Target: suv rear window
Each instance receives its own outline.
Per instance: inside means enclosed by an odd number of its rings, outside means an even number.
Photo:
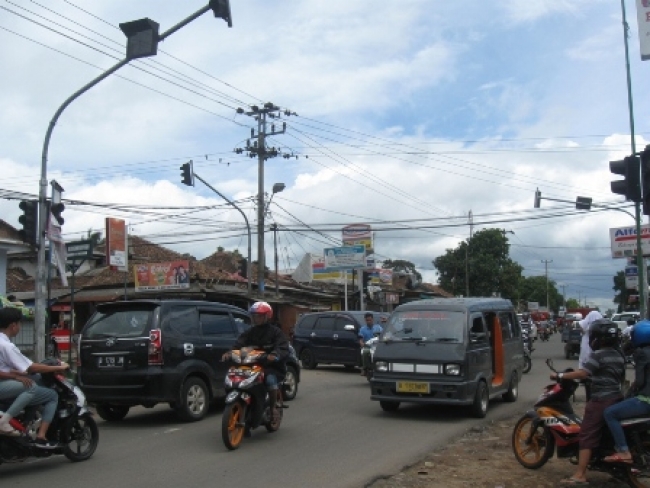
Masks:
[[[154,311],[150,309],[144,310],[132,309],[108,310],[96,312],[84,328],[83,335],[88,338],[115,337],[139,337],[148,335],[151,319]]]

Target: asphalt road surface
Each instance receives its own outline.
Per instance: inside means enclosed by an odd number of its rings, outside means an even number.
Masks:
[[[152,409],[136,408],[121,422],[105,422],[97,417],[100,431],[99,445],[93,458],[85,462],[73,463],[60,456],[0,466],[0,478],[3,488],[46,486],[50,488],[85,488],[92,486],[111,488],[134,487],[142,488],[231,486],[252,487],[363,487],[379,476],[392,475],[484,420],[470,418],[465,409],[402,405],[397,413],[389,414],[382,411],[378,403],[371,401],[367,381],[356,371],[347,371],[340,367],[321,366],[315,370],[304,370],[297,398],[290,403],[279,431],[270,435],[264,428],[255,430],[237,451],[229,452],[221,441],[221,408],[214,408],[207,418],[198,423],[181,423],[165,404]],[[559,334],[554,334],[548,342],[536,341],[531,372],[523,377],[517,403],[506,403],[496,399],[491,402],[487,419],[515,418],[532,404],[548,380],[549,371],[543,360],[548,357],[553,358],[558,369],[577,365],[577,359],[565,361]]]

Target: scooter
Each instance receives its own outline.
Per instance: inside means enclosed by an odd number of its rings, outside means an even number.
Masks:
[[[524,374],[529,373],[532,367],[532,361],[531,354],[533,349],[532,346],[532,341],[529,336],[528,333],[522,330],[522,340],[524,348],[524,367],[522,371]]]
[[[512,448],[517,461],[527,469],[539,469],[557,452],[557,458],[569,458],[572,464],[577,464],[579,447],[578,438],[582,420],[573,410],[570,400],[579,385],[579,381],[563,379],[546,387],[533,408],[517,421],[514,427],[512,437]],[[628,443],[633,456],[633,464],[611,463],[603,461],[605,457],[614,453],[614,444],[610,432],[605,426],[600,447],[594,450],[589,466],[590,470],[605,472],[635,488],[650,487],[650,417],[627,419],[622,422]],[[546,363],[553,372],[557,372],[553,367],[552,360],[547,359]],[[574,371],[567,368],[565,372]]]
[[[262,425],[271,433],[277,431],[280,427],[282,420],[284,406],[282,398],[282,388],[279,389],[279,398],[276,404],[278,415],[276,419],[272,418],[269,393],[265,383],[265,372],[263,366],[267,356],[264,350],[253,347],[245,347],[240,350],[232,350],[231,355],[231,360],[234,364],[229,368],[225,380],[227,394],[225,402],[226,405],[222,417],[222,440],[228,449],[235,450],[240,446],[245,436],[249,435],[252,430]]]
[[[365,355],[369,355],[369,362],[368,360],[369,367],[364,368],[364,373],[366,377],[368,382],[370,382],[373,375],[373,359],[377,344],[378,340],[378,336],[376,335],[370,339],[366,342],[364,344],[361,351],[362,356]]]
[[[41,423],[40,407],[29,408],[10,421],[11,426],[21,434],[20,436],[0,436],[0,464],[22,462],[30,458],[41,458],[62,454],[71,461],[76,462],[87,460],[93,455],[98,445],[99,433],[96,423],[87,407],[85,396],[79,387],[75,386],[62,373],[46,373],[41,375],[42,379],[42,385],[54,389],[58,395],[58,403],[55,415],[47,433],[48,440],[58,445],[55,449],[44,450],[34,445],[34,439]],[[0,402],[0,410],[4,411],[10,406],[11,402]],[[45,360],[43,364],[59,365],[59,360]]]

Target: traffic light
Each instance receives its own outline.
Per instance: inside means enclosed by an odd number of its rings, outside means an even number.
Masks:
[[[20,202],[19,207],[24,213],[18,219],[22,225],[22,229],[19,232],[22,241],[30,244],[36,246],[38,239],[38,233],[37,229],[38,225],[38,207],[39,203],[38,200],[28,200]]]
[[[640,155],[641,161],[641,183],[642,193],[643,213],[645,215],[650,215],[650,145],[647,145],[644,150]]]
[[[617,194],[624,195],[626,199],[636,202],[641,202],[640,167],[641,165],[639,157],[633,155],[627,157],[622,160],[614,161],[610,161],[610,171],[615,174],[624,175],[624,180],[611,181],[611,191]]]
[[[364,292],[367,292],[371,279],[370,273],[366,271],[362,271],[362,288]]]
[[[182,183],[188,186],[194,186],[193,163],[191,160],[180,167],[181,171]]]
[[[52,204],[50,207],[50,211],[52,215],[56,220],[59,225],[63,225],[64,223],[64,219],[62,215],[63,212],[65,208],[64,204],[59,202],[59,203]]]
[[[248,261],[246,258],[242,258],[239,263],[238,271],[239,275],[245,278],[248,276]]]

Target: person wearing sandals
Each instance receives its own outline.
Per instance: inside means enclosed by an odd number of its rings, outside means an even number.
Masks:
[[[616,324],[606,319],[599,319],[591,324],[589,330],[589,344],[592,351],[582,368],[577,371],[551,374],[551,379],[591,379],[591,395],[587,401],[579,435],[579,444],[578,465],[574,474],[570,477],[562,480],[560,484],[564,486],[588,486],[586,474],[593,449],[599,447],[603,428],[605,424],[603,416],[604,410],[622,399],[621,387],[625,373],[625,363],[622,353],[617,349],[620,341],[620,330]]]
[[[648,376],[648,369],[650,365],[650,321],[644,320],[636,324],[630,334],[631,342],[634,348],[635,368],[635,377],[629,392],[633,396],[607,408],[604,412],[604,418],[610,430],[615,443],[616,453],[603,459],[607,462],[632,463],[632,456],[627,445],[625,435],[620,421],[629,418],[650,416],[650,382]]]

